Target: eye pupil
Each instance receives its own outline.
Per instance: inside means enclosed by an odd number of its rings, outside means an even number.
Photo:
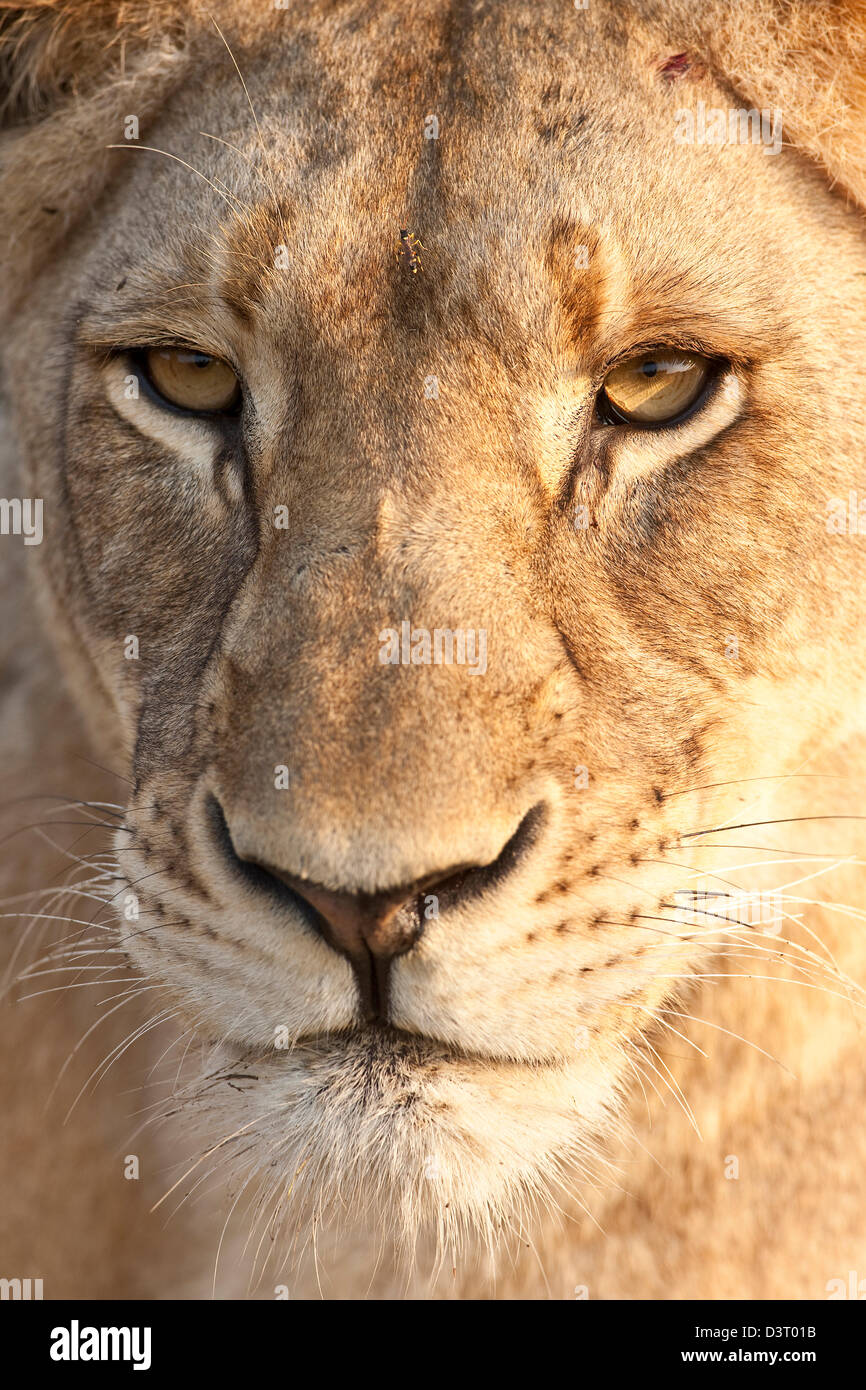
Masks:
[[[658,368],[657,364],[654,361],[645,363],[641,369],[644,375],[651,377],[656,375]]]

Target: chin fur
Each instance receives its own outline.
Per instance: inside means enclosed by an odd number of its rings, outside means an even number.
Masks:
[[[232,1212],[244,1216],[251,1253],[273,1248],[278,1268],[301,1256],[322,1230],[346,1239],[359,1230],[378,1232],[378,1245],[407,1270],[416,1266],[424,1249],[431,1255],[433,1275],[442,1263],[493,1251],[530,1227],[539,1208],[557,1209],[557,1192],[566,1182],[592,1186],[607,1179],[606,1141],[616,1127],[617,1080],[615,1062],[587,1056],[573,1063],[520,1064],[459,1056],[419,1039],[371,1033],[298,1046],[263,1057],[214,1046],[202,1070],[174,1095],[168,1109],[183,1111],[200,1148],[186,1164],[174,1192],[196,1183],[204,1171],[228,1186]]]

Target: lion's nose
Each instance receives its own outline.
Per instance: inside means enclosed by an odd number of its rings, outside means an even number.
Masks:
[[[461,876],[475,866],[466,864],[456,866],[445,874],[386,892],[358,893],[335,891],[269,867],[270,871],[309,904],[321,920],[319,924],[321,933],[333,948],[353,959],[363,955],[365,950],[381,960],[387,960],[410,951],[423,931],[425,909],[431,909],[438,914],[438,903],[441,895],[457,891]]]
[[[413,948],[430,922],[496,889],[510,876],[536,839],[547,815],[543,802],[531,807],[495,858],[488,863],[460,862],[402,885],[375,891],[350,890],[329,887],[280,865],[258,852],[252,843],[239,844],[218,799],[210,797],[209,808],[213,836],[230,862],[260,889],[282,891],[320,936],[351,963],[358,983],[365,1018],[387,1021],[389,976],[392,962]]]
[[[440,904],[453,904],[472,892],[470,886],[483,867],[470,864],[457,865],[447,871],[392,890],[375,893],[336,891],[290,873],[257,859],[254,866],[282,884],[309,909],[307,919],[333,949],[349,959],[357,981],[362,1009],[366,1021],[387,1022],[389,1010],[390,967],[393,960],[411,950],[420,937],[428,917],[438,917]]]

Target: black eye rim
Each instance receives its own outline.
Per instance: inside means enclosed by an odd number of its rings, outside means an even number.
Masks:
[[[242,414],[246,394],[243,379],[234,364],[226,359],[185,343],[151,343],[121,351],[139,377],[147,397],[162,409],[185,418],[232,421]],[[237,389],[235,401],[230,407],[217,410],[197,410],[177,405],[161,393],[152,380],[147,368],[147,353],[161,350],[171,350],[193,352],[223,363],[231,368],[237,379]]]
[[[666,420],[653,422],[633,420],[611,402],[602,384],[597,391],[594,408],[597,420],[604,426],[624,428],[634,431],[660,433],[683,424],[705,407],[718,388],[719,381],[731,368],[731,363],[723,359],[701,354],[707,362],[707,373],[705,381],[694,400],[677,415]],[[627,358],[621,358],[620,362],[629,360],[633,357],[640,356],[653,348],[630,354]],[[672,351],[669,345],[655,349],[658,353]],[[615,363],[607,368],[606,375],[619,363]]]

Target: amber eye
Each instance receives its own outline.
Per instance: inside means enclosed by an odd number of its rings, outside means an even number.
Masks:
[[[670,349],[661,349],[655,352],[646,352],[621,362],[608,373],[598,400],[599,415],[607,423],[632,423],[649,426],[670,424],[687,414],[701,397],[714,372],[716,364],[710,358]]]
[[[229,365],[220,359],[203,352],[179,347],[146,348],[140,355],[141,366],[150,385],[165,401],[182,410],[204,413],[226,413],[236,409],[241,399],[241,389],[237,375]]]

